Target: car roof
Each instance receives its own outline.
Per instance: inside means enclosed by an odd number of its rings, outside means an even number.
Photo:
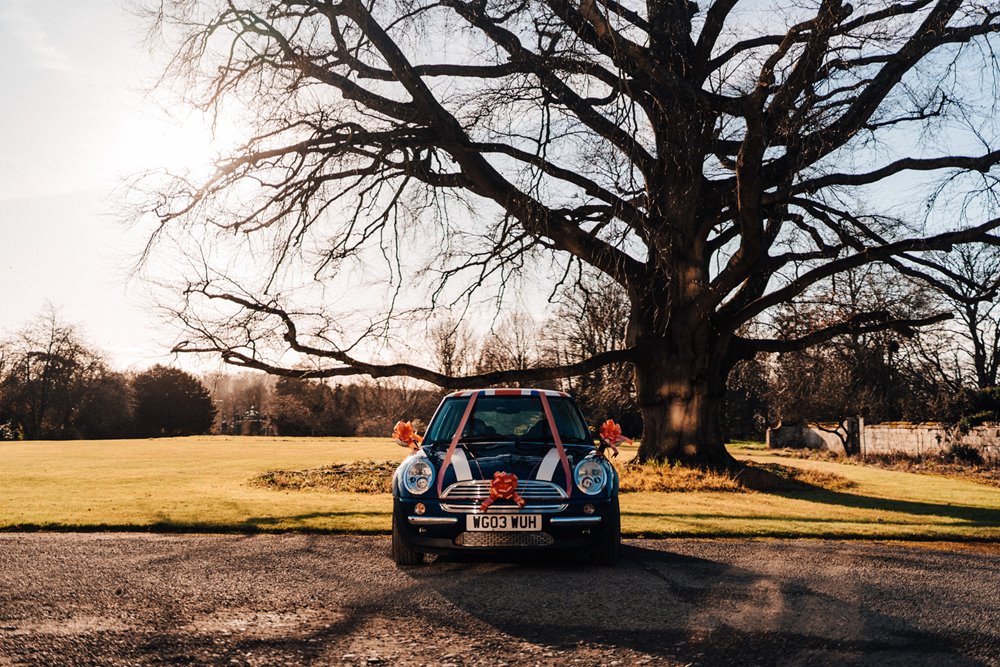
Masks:
[[[457,391],[447,395],[446,398],[471,396],[472,394],[477,393],[481,396],[536,396],[543,393],[547,396],[568,398],[571,396],[564,392],[552,390],[531,388],[489,388],[487,389],[478,389]]]

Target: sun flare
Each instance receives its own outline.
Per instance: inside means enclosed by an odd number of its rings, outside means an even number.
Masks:
[[[153,170],[165,170],[173,173],[204,177],[209,174],[219,157],[236,143],[240,134],[237,122],[225,117],[216,118],[214,128],[210,116],[197,112],[191,112],[181,116],[171,115],[159,110],[148,110],[130,116],[122,130],[115,155],[118,169],[125,173],[135,173]]]

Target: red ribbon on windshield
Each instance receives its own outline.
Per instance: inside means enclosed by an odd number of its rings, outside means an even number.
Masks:
[[[573,484],[569,462],[567,457],[546,395],[541,389],[539,394],[545,415],[547,419],[566,477],[566,487],[567,497],[571,496]]]
[[[480,392],[476,391],[471,394],[469,401],[450,444],[438,475],[437,486],[438,497],[441,495],[444,475],[451,462],[454,452],[464,430],[476,400]]]

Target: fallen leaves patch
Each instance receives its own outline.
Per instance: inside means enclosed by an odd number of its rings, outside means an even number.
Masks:
[[[828,490],[842,490],[856,486],[855,482],[837,474],[774,464],[748,464],[738,469],[717,470],[697,468],[670,464],[628,464],[618,466],[620,477],[620,489],[621,493],[638,492],[747,492],[751,491],[772,492],[789,492],[821,489]]]
[[[855,482],[837,474],[769,463],[765,464],[749,464],[739,469],[721,471],[666,464],[619,464],[620,492],[746,492],[750,491],[779,492],[807,491],[816,489],[841,490],[855,487]],[[251,479],[251,485],[282,491],[317,490],[348,493],[391,493],[391,477],[399,463],[390,461],[360,461],[303,470],[270,470]]]
[[[391,461],[359,461],[351,463],[337,464],[303,470],[269,470],[251,479],[251,485],[282,491],[295,490],[317,490],[352,493],[390,493],[392,476],[399,463]]]

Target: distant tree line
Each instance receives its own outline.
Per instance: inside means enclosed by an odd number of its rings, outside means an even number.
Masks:
[[[387,436],[398,419],[427,419],[443,396],[441,390],[431,390],[398,380],[385,382],[365,381],[334,385],[317,381],[272,377],[257,373],[212,373],[205,378],[218,408],[214,431],[227,434],[301,436]],[[245,423],[250,428],[240,428]]]
[[[857,326],[817,346],[760,354],[737,365],[729,380],[724,424],[729,438],[760,437],[769,424],[837,420],[858,415],[869,421],[943,421],[956,424],[1000,418],[1000,389],[996,389],[1000,360],[1000,248],[970,245],[948,261],[955,280],[934,290],[903,280],[876,264],[840,274],[781,307],[773,317],[746,325],[775,340],[799,341],[838,322],[866,317],[872,313],[902,321],[922,320],[946,310],[955,316],[930,327],[865,331]],[[112,370],[101,353],[85,342],[76,330],[49,312],[0,343],[0,439],[95,438],[223,433],[299,436],[380,436],[388,434],[397,419],[428,419],[447,390],[405,379],[361,380],[337,383],[251,373],[211,373],[200,379],[178,369],[161,366],[130,374]],[[573,363],[622,346],[628,319],[627,301],[613,282],[582,274],[571,288],[560,292],[549,317],[536,318],[524,313],[497,321],[477,332],[443,315],[429,321],[423,334],[410,343],[419,358],[448,376]],[[540,385],[573,393],[592,422],[615,419],[629,436],[641,436],[642,421],[633,390],[631,364],[619,362],[587,374]],[[983,289],[994,292],[993,300],[978,300]]]
[[[138,373],[123,373],[111,369],[102,353],[87,343],[73,326],[60,321],[54,311],[50,310],[16,333],[0,341],[0,440],[15,440],[146,437],[207,433],[213,423],[215,408],[209,392],[197,378],[181,370],[158,365]]]
[[[398,419],[427,420],[449,388],[434,387],[403,378],[332,383],[250,373],[213,373],[204,378],[218,408],[215,427],[216,432],[239,433],[241,424],[253,425],[245,433],[261,427],[257,415],[267,418],[265,429],[279,436],[386,436]],[[418,358],[449,375],[489,372],[506,368],[529,368],[539,365],[571,363],[622,345],[627,319],[627,305],[614,285],[594,278],[581,277],[576,287],[560,297],[550,318],[538,319],[524,313],[497,321],[483,331],[474,332],[454,319],[440,317],[428,323],[423,336],[410,344]],[[618,420],[629,434],[639,434],[642,422],[632,391],[630,364],[612,364],[587,375],[531,385],[571,391],[594,423],[610,418]]]
[[[952,282],[942,280],[937,290],[905,280],[876,265],[845,273],[810,291],[803,299],[785,305],[771,321],[756,323],[777,338],[797,339],[842,320],[862,317],[861,313],[878,312],[902,319],[929,318],[933,313],[951,312],[952,318],[918,329],[903,327],[879,331],[846,333],[810,349],[760,355],[741,364],[731,378],[730,387],[737,390],[741,400],[730,405],[734,418],[750,419],[760,425],[808,421],[838,421],[849,416],[860,416],[871,422],[902,421],[940,421],[952,423],[997,411],[997,370],[1000,363],[1000,301],[995,294],[1000,281],[1000,248],[984,245],[961,248],[952,258],[942,258],[954,275]],[[976,300],[983,290],[993,292],[992,299]]]

